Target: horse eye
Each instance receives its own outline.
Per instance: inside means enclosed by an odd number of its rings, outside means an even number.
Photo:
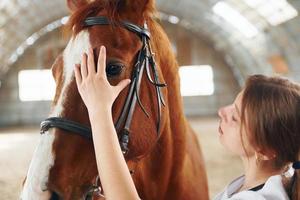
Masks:
[[[120,63],[111,63],[113,64],[108,64],[106,68],[106,73],[108,77],[112,77],[115,76],[120,75],[124,67],[125,66]]]

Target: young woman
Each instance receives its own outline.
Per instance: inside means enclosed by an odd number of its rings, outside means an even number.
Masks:
[[[289,199],[296,200],[300,200],[299,164],[300,136],[300,86],[285,79],[277,77],[268,77],[261,75],[255,75],[248,78],[245,87],[237,96],[233,104],[227,106],[219,110],[220,121],[219,134],[220,141],[227,149],[241,157],[244,167],[245,174],[231,182],[222,193],[220,193],[214,200],[233,199],[247,199],[285,200]]]
[[[258,200],[262,199],[273,200],[282,200],[287,199],[300,200],[299,187],[300,187],[299,160],[300,138],[300,86],[281,78],[269,78],[261,75],[257,75],[249,78],[244,89],[238,95],[233,104],[219,110],[220,122],[219,134],[221,143],[229,150],[240,156],[244,164],[245,174],[228,185],[224,191],[217,196],[214,200],[233,199]],[[120,149],[116,132],[114,128],[111,112],[112,104],[120,92],[131,82],[127,79],[122,81],[116,86],[111,86],[107,80],[105,71],[106,63],[105,47],[101,47],[96,72],[94,61],[93,50],[89,51],[88,55],[83,55],[81,65],[75,66],[75,76],[79,92],[88,110],[93,132],[95,151],[99,173],[105,193],[106,199],[139,199],[139,197]],[[289,170],[291,164],[294,170]],[[100,101],[102,106],[98,106]]]

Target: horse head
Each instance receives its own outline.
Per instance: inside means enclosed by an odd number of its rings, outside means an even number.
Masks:
[[[154,2],[150,0],[138,1],[131,0],[121,1],[104,1],[98,0],[91,2],[80,0],[67,0],[71,13],[69,23],[72,33],[72,37],[64,51],[56,60],[51,70],[56,83],[56,92],[51,111],[50,117],[42,123],[41,138],[31,163],[20,199],[83,199],[95,196],[93,192],[98,191],[100,184],[97,178],[98,173],[90,130],[90,124],[87,110],[77,90],[74,75],[74,65],[79,63],[83,53],[88,51],[90,47],[94,50],[96,61],[102,44],[107,47],[107,64],[106,71],[109,82],[113,85],[126,78],[132,79],[131,85],[121,93],[114,103],[112,110],[113,118],[120,141],[120,144],[129,167],[134,167],[134,163],[151,152],[159,138],[167,118],[166,103],[164,99],[167,92],[165,87],[163,74],[160,67],[160,57],[155,61],[154,54],[160,40],[151,40],[152,32],[157,32],[153,19],[154,10]]]

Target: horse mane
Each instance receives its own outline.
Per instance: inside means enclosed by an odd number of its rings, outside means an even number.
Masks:
[[[157,15],[157,11],[154,4],[154,1],[150,0],[145,6],[141,5],[141,2],[134,2],[130,8],[129,6],[130,2],[123,0],[105,0],[103,1],[97,0],[82,6],[79,8],[71,15],[65,30],[66,34],[71,31],[76,36],[80,31],[84,29],[83,22],[88,17],[95,16],[102,10],[106,10],[108,18],[112,21],[119,22],[122,11],[130,10],[134,13],[143,11],[142,16],[145,19],[153,19]]]

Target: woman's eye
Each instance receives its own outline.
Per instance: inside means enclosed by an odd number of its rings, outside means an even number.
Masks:
[[[115,76],[120,75],[124,67],[123,65],[119,64],[108,64],[106,68],[106,73],[108,77],[112,77]]]

